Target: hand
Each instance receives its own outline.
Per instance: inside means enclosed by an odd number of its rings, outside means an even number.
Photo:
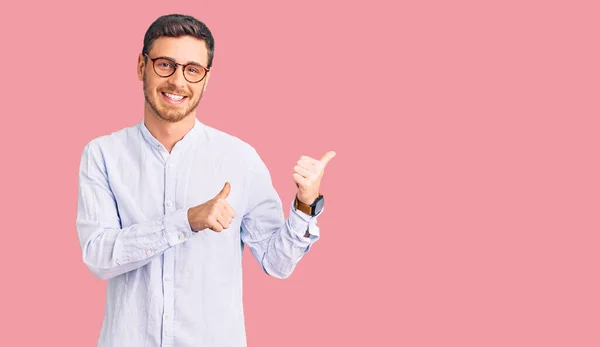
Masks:
[[[214,231],[219,232],[229,227],[235,217],[235,212],[226,200],[230,192],[231,188],[229,182],[226,182],[222,190],[212,199],[207,202],[191,208],[188,211],[188,219],[192,230],[197,231],[209,228]]]
[[[298,187],[297,196],[298,200],[309,205],[313,203],[320,194],[320,185],[327,163],[337,154],[333,151],[329,151],[319,160],[314,159],[303,155],[298,161],[294,169],[293,179]]]

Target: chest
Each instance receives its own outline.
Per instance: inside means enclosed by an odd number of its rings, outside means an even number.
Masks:
[[[241,157],[227,152],[191,150],[184,153],[166,156],[160,156],[153,153],[145,153],[138,157],[123,155],[115,159],[107,165],[110,186],[113,191],[123,226],[150,220],[155,220],[170,212],[204,203],[215,197],[228,181],[231,186],[231,192],[226,199],[239,216],[243,213],[246,207],[246,168]]]

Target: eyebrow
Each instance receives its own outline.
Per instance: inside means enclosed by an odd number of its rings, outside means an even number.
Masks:
[[[184,65],[188,64],[192,64],[202,66],[204,65],[194,61],[189,61],[185,64]]]
[[[189,61],[183,64],[184,65],[192,64],[200,66],[204,66],[204,65],[194,61]],[[160,56],[156,58],[164,58],[173,61],[173,62],[177,62],[174,58],[166,56]]]

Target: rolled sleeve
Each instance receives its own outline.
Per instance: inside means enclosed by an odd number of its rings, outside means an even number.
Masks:
[[[306,241],[306,243],[309,247],[316,241],[320,238],[320,230],[317,224],[317,217],[323,213],[324,209],[323,209],[315,216],[311,216],[301,211],[294,208],[294,201],[292,201],[290,208],[290,212],[288,220],[288,228],[298,239]],[[304,237],[308,230],[309,235],[308,237]]]

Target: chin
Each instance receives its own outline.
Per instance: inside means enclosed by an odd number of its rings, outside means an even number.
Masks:
[[[168,112],[162,112],[158,113],[158,117],[165,121],[169,122],[174,123],[178,122],[184,119],[188,114],[189,113],[166,111]]]
[[[166,104],[160,99],[158,109],[155,109],[157,117],[167,122],[174,123],[178,122],[185,118],[190,113],[187,105],[175,106],[170,105]]]
[[[165,102],[160,95],[159,95],[151,99],[146,91],[144,94],[147,104],[152,110],[155,116],[160,120],[171,123],[176,123],[184,119],[194,112],[199,102],[202,95],[201,93],[197,101],[189,100],[189,99],[183,104],[179,106],[172,106]]]

